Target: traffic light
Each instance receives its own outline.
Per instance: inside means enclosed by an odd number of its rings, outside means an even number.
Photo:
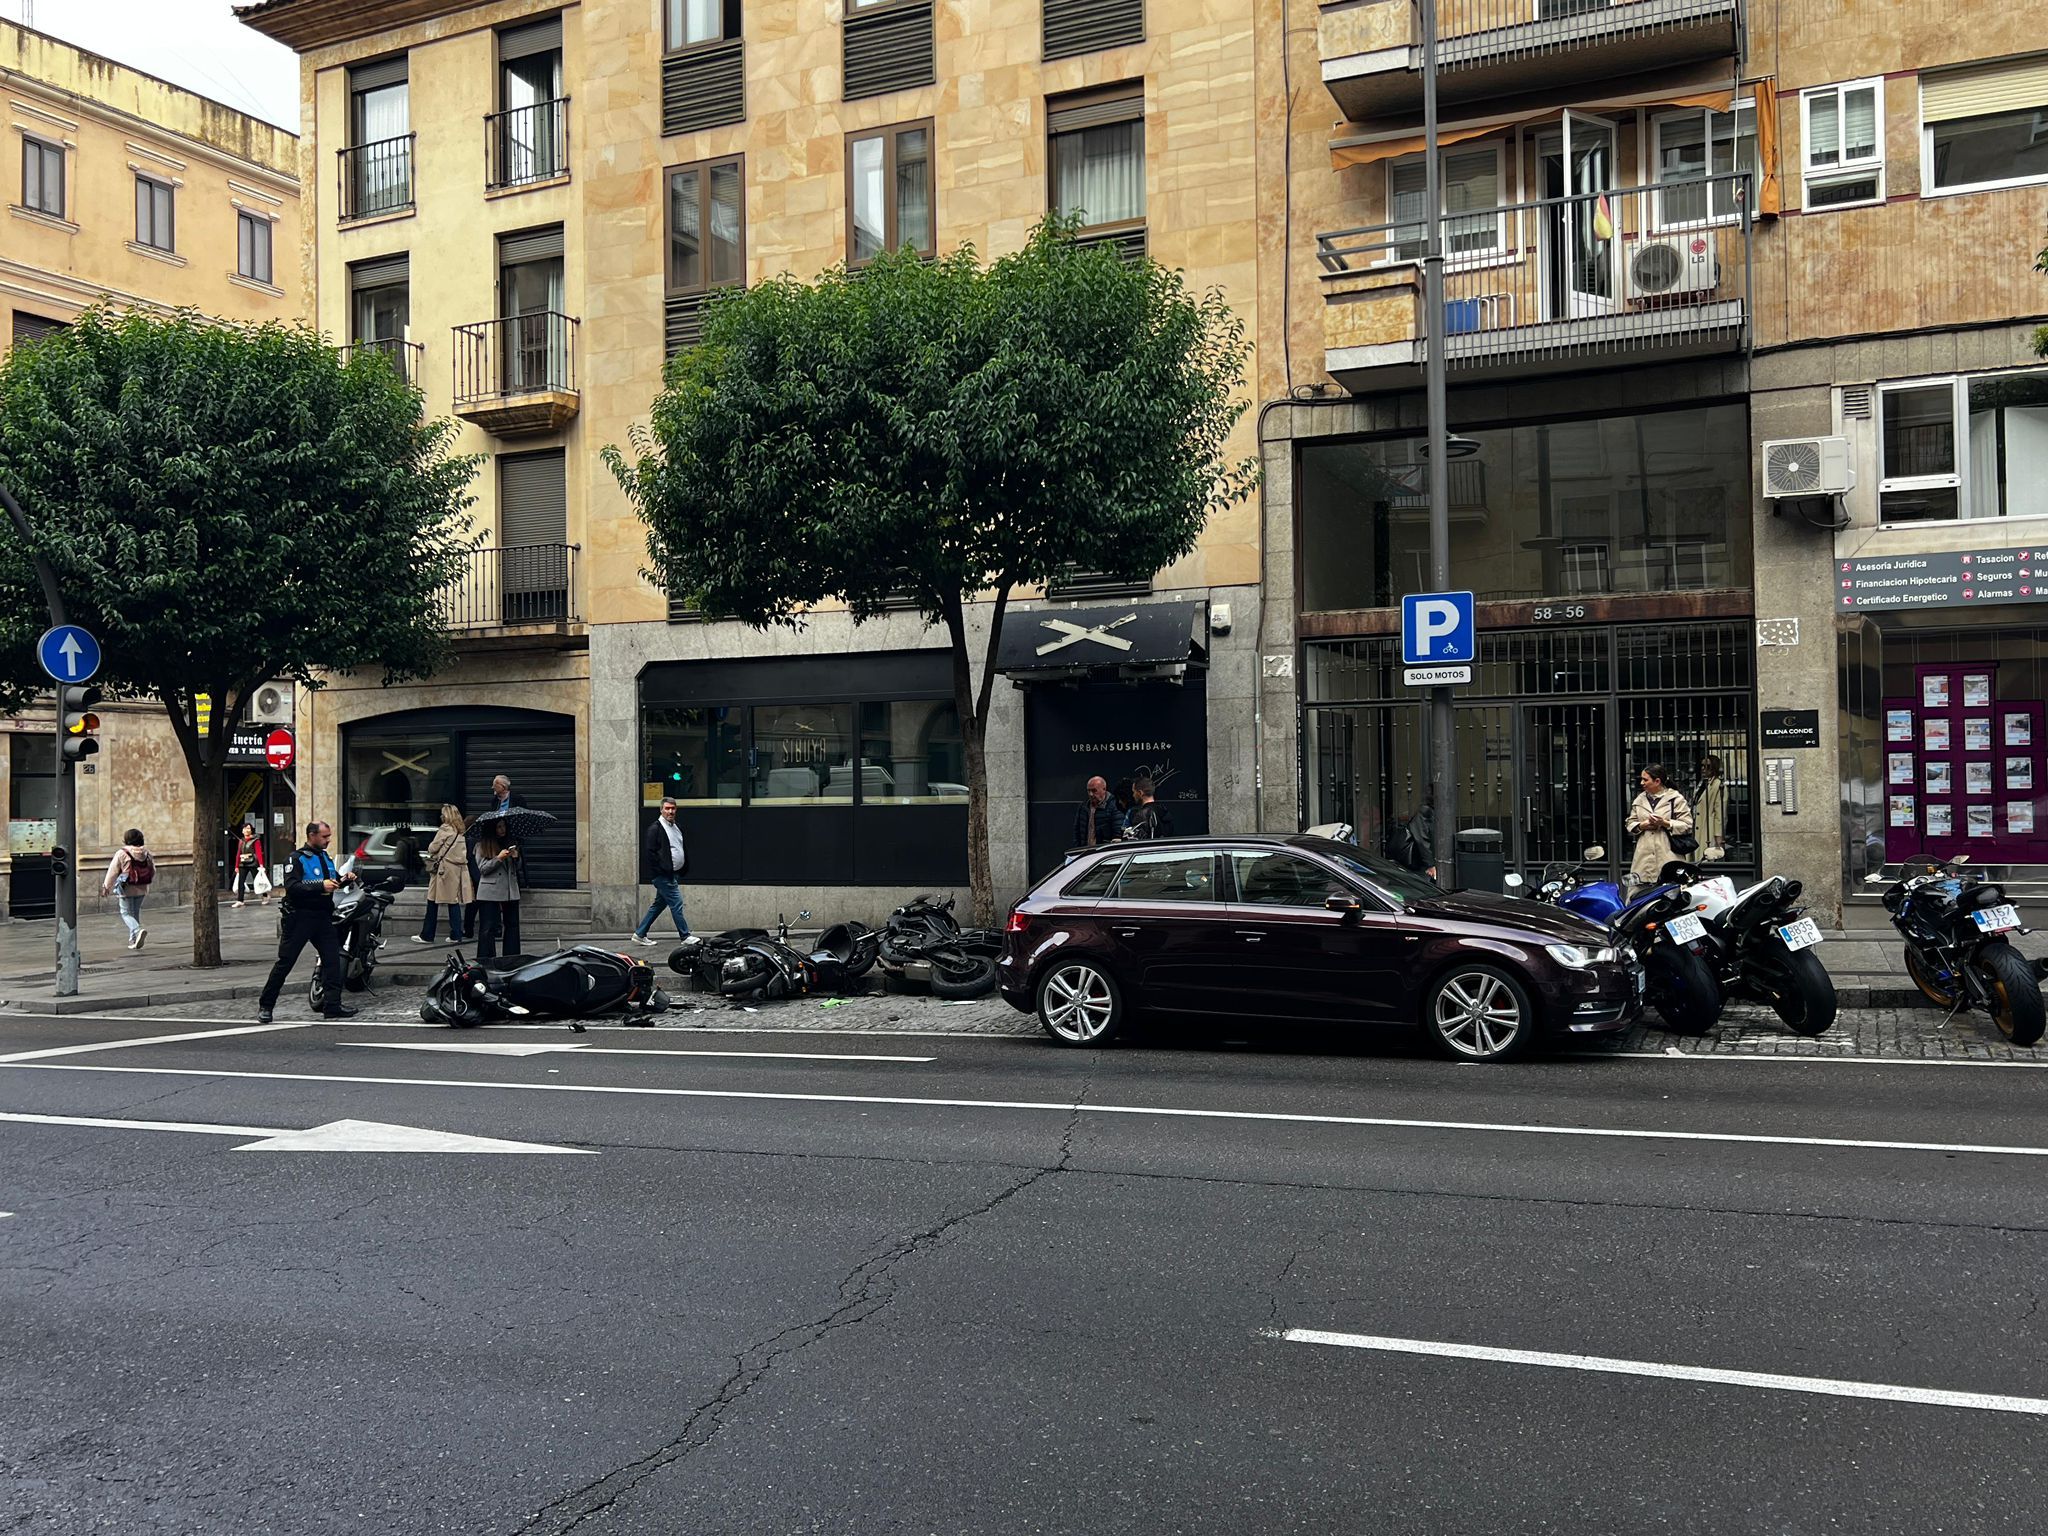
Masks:
[[[69,878],[71,871],[69,850],[61,846],[53,846],[50,850],[51,871],[53,879],[61,882]]]
[[[74,765],[99,752],[100,744],[95,734],[100,728],[100,717],[91,711],[102,699],[103,691],[97,686],[68,686],[62,688],[60,700],[63,730],[61,753],[66,766]]]

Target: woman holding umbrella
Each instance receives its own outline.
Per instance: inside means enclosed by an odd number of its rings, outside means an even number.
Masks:
[[[519,873],[520,841],[555,820],[548,812],[508,805],[476,817],[467,830],[476,854],[477,959],[484,961],[522,953],[519,926],[520,880]]]

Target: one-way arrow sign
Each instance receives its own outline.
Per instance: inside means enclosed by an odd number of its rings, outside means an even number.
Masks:
[[[593,1150],[448,1133],[422,1128],[356,1120],[339,1120],[304,1130],[191,1122],[173,1122],[0,1112],[0,1121],[77,1127],[181,1132],[256,1139],[231,1151],[331,1151],[597,1155]]]

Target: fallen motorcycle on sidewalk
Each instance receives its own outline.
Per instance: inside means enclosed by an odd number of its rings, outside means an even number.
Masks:
[[[2037,966],[2012,946],[2011,937],[2029,932],[2003,888],[1965,867],[1966,856],[1944,861],[1915,860],[1883,896],[1883,905],[1905,942],[1906,969],[1923,995],[1952,1014],[1972,1008],[1986,1013],[2013,1044],[2026,1047],[2039,1043],[2048,1024]]]
[[[825,928],[808,948],[791,944],[788,919],[778,916],[777,930],[735,929],[713,936],[689,935],[671,952],[668,963],[672,971],[695,980],[699,989],[738,1001],[775,1001],[823,992],[846,993],[855,990],[875,964],[879,951],[879,936],[858,922],[837,923]],[[811,918],[807,909],[798,914],[799,923]]]
[[[988,995],[997,985],[997,958],[1001,951],[1002,937],[993,930],[962,928],[953,914],[954,900],[921,895],[893,911],[879,938],[880,959],[899,976],[905,968],[920,964],[928,968],[932,996],[946,1000],[966,1000]]]
[[[514,1019],[561,1019],[577,1032],[584,1032],[583,1019],[618,1012],[633,1023],[648,1024],[671,1007],[669,997],[657,984],[652,969],[634,957],[587,944],[571,946],[542,957],[513,956],[503,961],[466,961],[459,952],[451,955],[420,1008],[423,1021],[456,1027],[471,1027]]]

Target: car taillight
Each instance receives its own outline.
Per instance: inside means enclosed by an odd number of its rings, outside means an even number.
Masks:
[[[1010,933],[1023,933],[1029,930],[1029,918],[1020,910],[1013,910],[1008,916],[1005,932]]]

